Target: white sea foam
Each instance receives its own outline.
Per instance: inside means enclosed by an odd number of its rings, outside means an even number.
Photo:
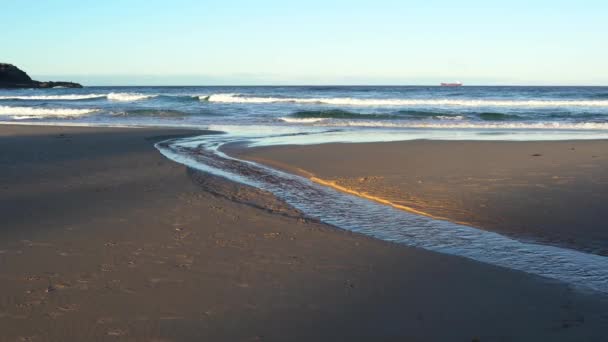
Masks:
[[[326,118],[294,118],[286,117],[282,117],[278,119],[280,120],[289,123],[314,123],[318,122],[325,121],[328,119]]]
[[[464,118],[464,117],[459,115],[455,116],[452,116],[440,115],[433,118],[441,120],[447,120],[454,121],[463,120]]]
[[[608,130],[608,122],[581,122],[577,123],[559,122],[488,122],[458,121],[462,119],[451,117],[446,117],[446,121],[379,121],[357,120],[328,120],[321,123],[311,122],[314,126],[315,124],[327,127],[355,127],[390,128],[417,128],[440,129],[504,129],[563,130]],[[290,123],[297,123],[304,124],[307,122],[299,121],[294,121]],[[286,123],[291,121],[284,120]]]
[[[282,135],[287,136],[313,132],[317,133],[326,131],[328,128],[318,127],[312,127],[310,126],[304,127],[280,125],[244,125],[216,124],[212,124],[204,127],[209,130],[229,133],[231,136],[250,137],[258,137],[258,138],[275,135]]]
[[[208,125],[209,130],[226,132],[229,136],[249,141],[248,146],[301,145],[332,143],[347,143],[401,141],[425,139],[430,140],[491,140],[514,141],[544,141],[569,140],[608,139],[608,130],[583,130],[547,129],[447,129],[405,128],[400,127],[392,128],[358,127],[352,128],[346,127],[338,129],[326,126],[300,125],[267,126],[263,125]]]
[[[63,95],[24,95],[22,96],[18,95],[0,96],[0,100],[81,100],[88,99],[103,98],[107,96],[103,94],[65,94]]]
[[[20,115],[16,116],[12,116],[11,118],[14,120],[24,120],[37,119],[41,119],[45,118],[45,116],[39,115]]]
[[[0,116],[9,116],[13,119],[19,120],[30,119],[36,119],[50,117],[73,117],[82,116],[99,111],[96,109],[79,109],[57,108],[46,108],[26,107],[22,107],[0,106]]]
[[[0,100],[44,100],[48,101],[57,100],[80,100],[102,98],[106,98],[112,101],[119,101],[126,102],[143,100],[155,97],[158,95],[149,95],[137,93],[110,93],[108,94],[74,94],[52,95],[8,95],[0,96]]]
[[[220,103],[243,103],[256,104],[279,103],[298,103],[361,106],[442,106],[465,107],[530,107],[534,108],[557,107],[608,107],[608,100],[488,100],[458,99],[402,99],[356,98],[345,97],[339,98],[288,98],[266,97],[251,97],[238,94],[225,93],[227,94],[216,94],[205,97],[200,97],[201,100]]]
[[[155,97],[158,95],[149,95],[137,93],[110,93],[107,95],[107,99],[113,101],[127,102],[143,100]]]
[[[339,126],[343,126],[350,122],[356,123],[357,122],[362,123],[366,127],[371,125],[376,126],[382,127],[382,125],[387,125],[387,127],[394,127],[392,123],[385,121],[387,120],[377,121],[368,121],[370,120],[362,121],[357,120],[355,121],[344,121],[343,119],[326,117],[328,118],[304,118],[284,117],[280,117],[279,120],[280,121],[288,123],[301,124],[312,124],[324,122],[331,126],[332,125]],[[440,115],[433,117],[433,120],[439,120],[456,121],[465,120],[464,116],[444,116]]]
[[[355,125],[351,126],[358,126],[354,123],[360,122],[365,127],[372,125],[382,127],[381,125],[389,125],[386,127],[394,127],[393,124],[382,121],[344,121],[340,119],[326,118],[300,118],[284,117],[280,117],[279,120],[283,122],[289,123],[300,124],[311,124],[324,122],[328,122],[328,125],[342,126],[347,125],[351,122]],[[458,121],[465,118],[462,116],[437,116],[433,119],[439,120]]]

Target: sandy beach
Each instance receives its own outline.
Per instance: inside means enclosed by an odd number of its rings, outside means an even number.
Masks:
[[[420,141],[350,144],[329,144],[302,146],[280,146],[245,149],[229,148],[230,152],[240,157],[257,161],[311,178],[318,182],[365,197],[389,203],[405,210],[501,233],[523,240],[556,245],[608,256],[608,230],[603,222],[608,221],[608,213],[605,209],[608,191],[608,140],[590,141],[497,142],[487,141]]]
[[[608,299],[602,295],[575,290],[561,283],[461,258],[393,244],[354,234],[310,220],[263,192],[194,171],[165,159],[152,145],[169,137],[212,133],[169,129],[132,129],[18,126],[1,125],[0,130],[0,341],[525,341],[603,341],[608,323]],[[353,146],[344,144],[297,147],[276,147],[241,151],[242,156],[315,176],[355,190],[382,196],[429,213],[511,234],[532,233],[528,236],[605,253],[607,232],[597,230],[605,215],[595,204],[605,193],[606,142],[521,143],[411,142]],[[457,150],[481,163],[461,162]]]

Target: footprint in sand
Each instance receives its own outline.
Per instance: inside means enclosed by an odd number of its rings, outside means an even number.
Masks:
[[[184,268],[189,269],[192,265],[194,261],[194,257],[181,254],[183,255],[176,255],[175,258],[176,266],[180,268]]]
[[[31,299],[26,301],[25,303],[21,304],[23,308],[27,307],[31,307],[40,305],[43,303],[43,299],[41,298],[37,298],[35,299]]]
[[[174,241],[181,241],[179,242],[186,240],[191,234],[191,232],[183,231],[184,230],[180,228],[176,228],[176,231],[174,235]],[[179,229],[181,230],[178,230]]]
[[[82,282],[78,281],[80,282],[74,286],[76,287],[73,287],[78,290],[89,290],[89,287],[88,282]]]
[[[61,316],[65,313],[57,311],[52,311],[54,312],[50,312],[47,314],[51,319],[55,319]]]
[[[111,272],[113,270],[114,266],[110,264],[104,264],[100,265],[100,270],[103,272]]]
[[[78,283],[77,286],[78,288],[82,288],[83,286],[88,288],[87,284],[94,280],[96,278],[94,274],[86,273],[82,273],[84,274],[80,274],[79,278],[75,281]]]
[[[31,307],[40,305],[44,302],[46,298],[46,294],[42,291],[32,290],[27,290],[26,289],[24,298],[22,303],[18,303],[17,302],[16,307],[20,309],[30,308]]]
[[[273,232],[271,233],[264,233],[264,238],[267,239],[272,239],[276,238],[280,236],[280,233],[278,232]]]
[[[149,280],[148,278],[149,286],[153,288],[154,288],[161,284],[162,283],[170,283],[179,284],[184,282],[184,280],[182,279],[176,279],[158,278],[150,278]]]
[[[22,243],[27,247],[50,247],[54,246],[50,243],[38,242],[36,242],[28,240],[21,240]]]
[[[107,335],[110,336],[118,337],[126,335],[126,331],[121,329],[111,329],[107,331]]]
[[[102,318],[98,318],[96,322],[98,324],[107,324],[113,322],[113,318],[111,317],[100,317]]]
[[[77,311],[78,309],[78,305],[76,304],[66,304],[57,308],[63,312],[70,312]]]
[[[149,282],[151,287],[155,287],[164,280],[161,278],[151,278],[147,280]]]
[[[71,286],[71,284],[64,282],[60,282],[52,283],[49,279],[49,284],[45,290],[46,294],[54,292],[58,290],[61,290],[72,287]]]
[[[12,314],[7,316],[5,316],[14,319],[21,320],[25,320],[30,318],[26,315],[22,314]]]
[[[69,288],[72,286],[70,283],[66,282],[58,282],[53,285],[53,286],[55,289],[60,290],[64,289]]]

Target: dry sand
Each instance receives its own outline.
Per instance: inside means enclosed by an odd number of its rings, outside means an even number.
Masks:
[[[302,219],[293,211],[260,192],[188,170],[163,158],[151,145],[166,136],[196,133],[157,129],[122,129],[0,126],[0,341],[463,341],[604,341],[608,322],[608,303],[605,296],[575,291],[563,284],[461,258],[424,251],[375,240]]]
[[[329,144],[309,146],[278,146],[229,151],[234,154],[308,176],[357,193],[379,198],[429,215],[516,237],[520,239],[552,244],[608,256],[608,147],[608,141],[511,142],[431,141],[406,141],[402,142],[351,144]]]

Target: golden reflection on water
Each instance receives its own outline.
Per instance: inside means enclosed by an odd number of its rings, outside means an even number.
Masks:
[[[395,203],[391,201],[381,197],[372,195],[365,192],[355,190],[338,184],[335,181],[325,180],[311,175],[310,180],[318,184],[330,187],[339,191],[350,194],[373,201],[379,203],[391,206],[398,209],[440,220],[448,220],[447,218],[439,216],[417,209],[413,208],[413,207]]]

